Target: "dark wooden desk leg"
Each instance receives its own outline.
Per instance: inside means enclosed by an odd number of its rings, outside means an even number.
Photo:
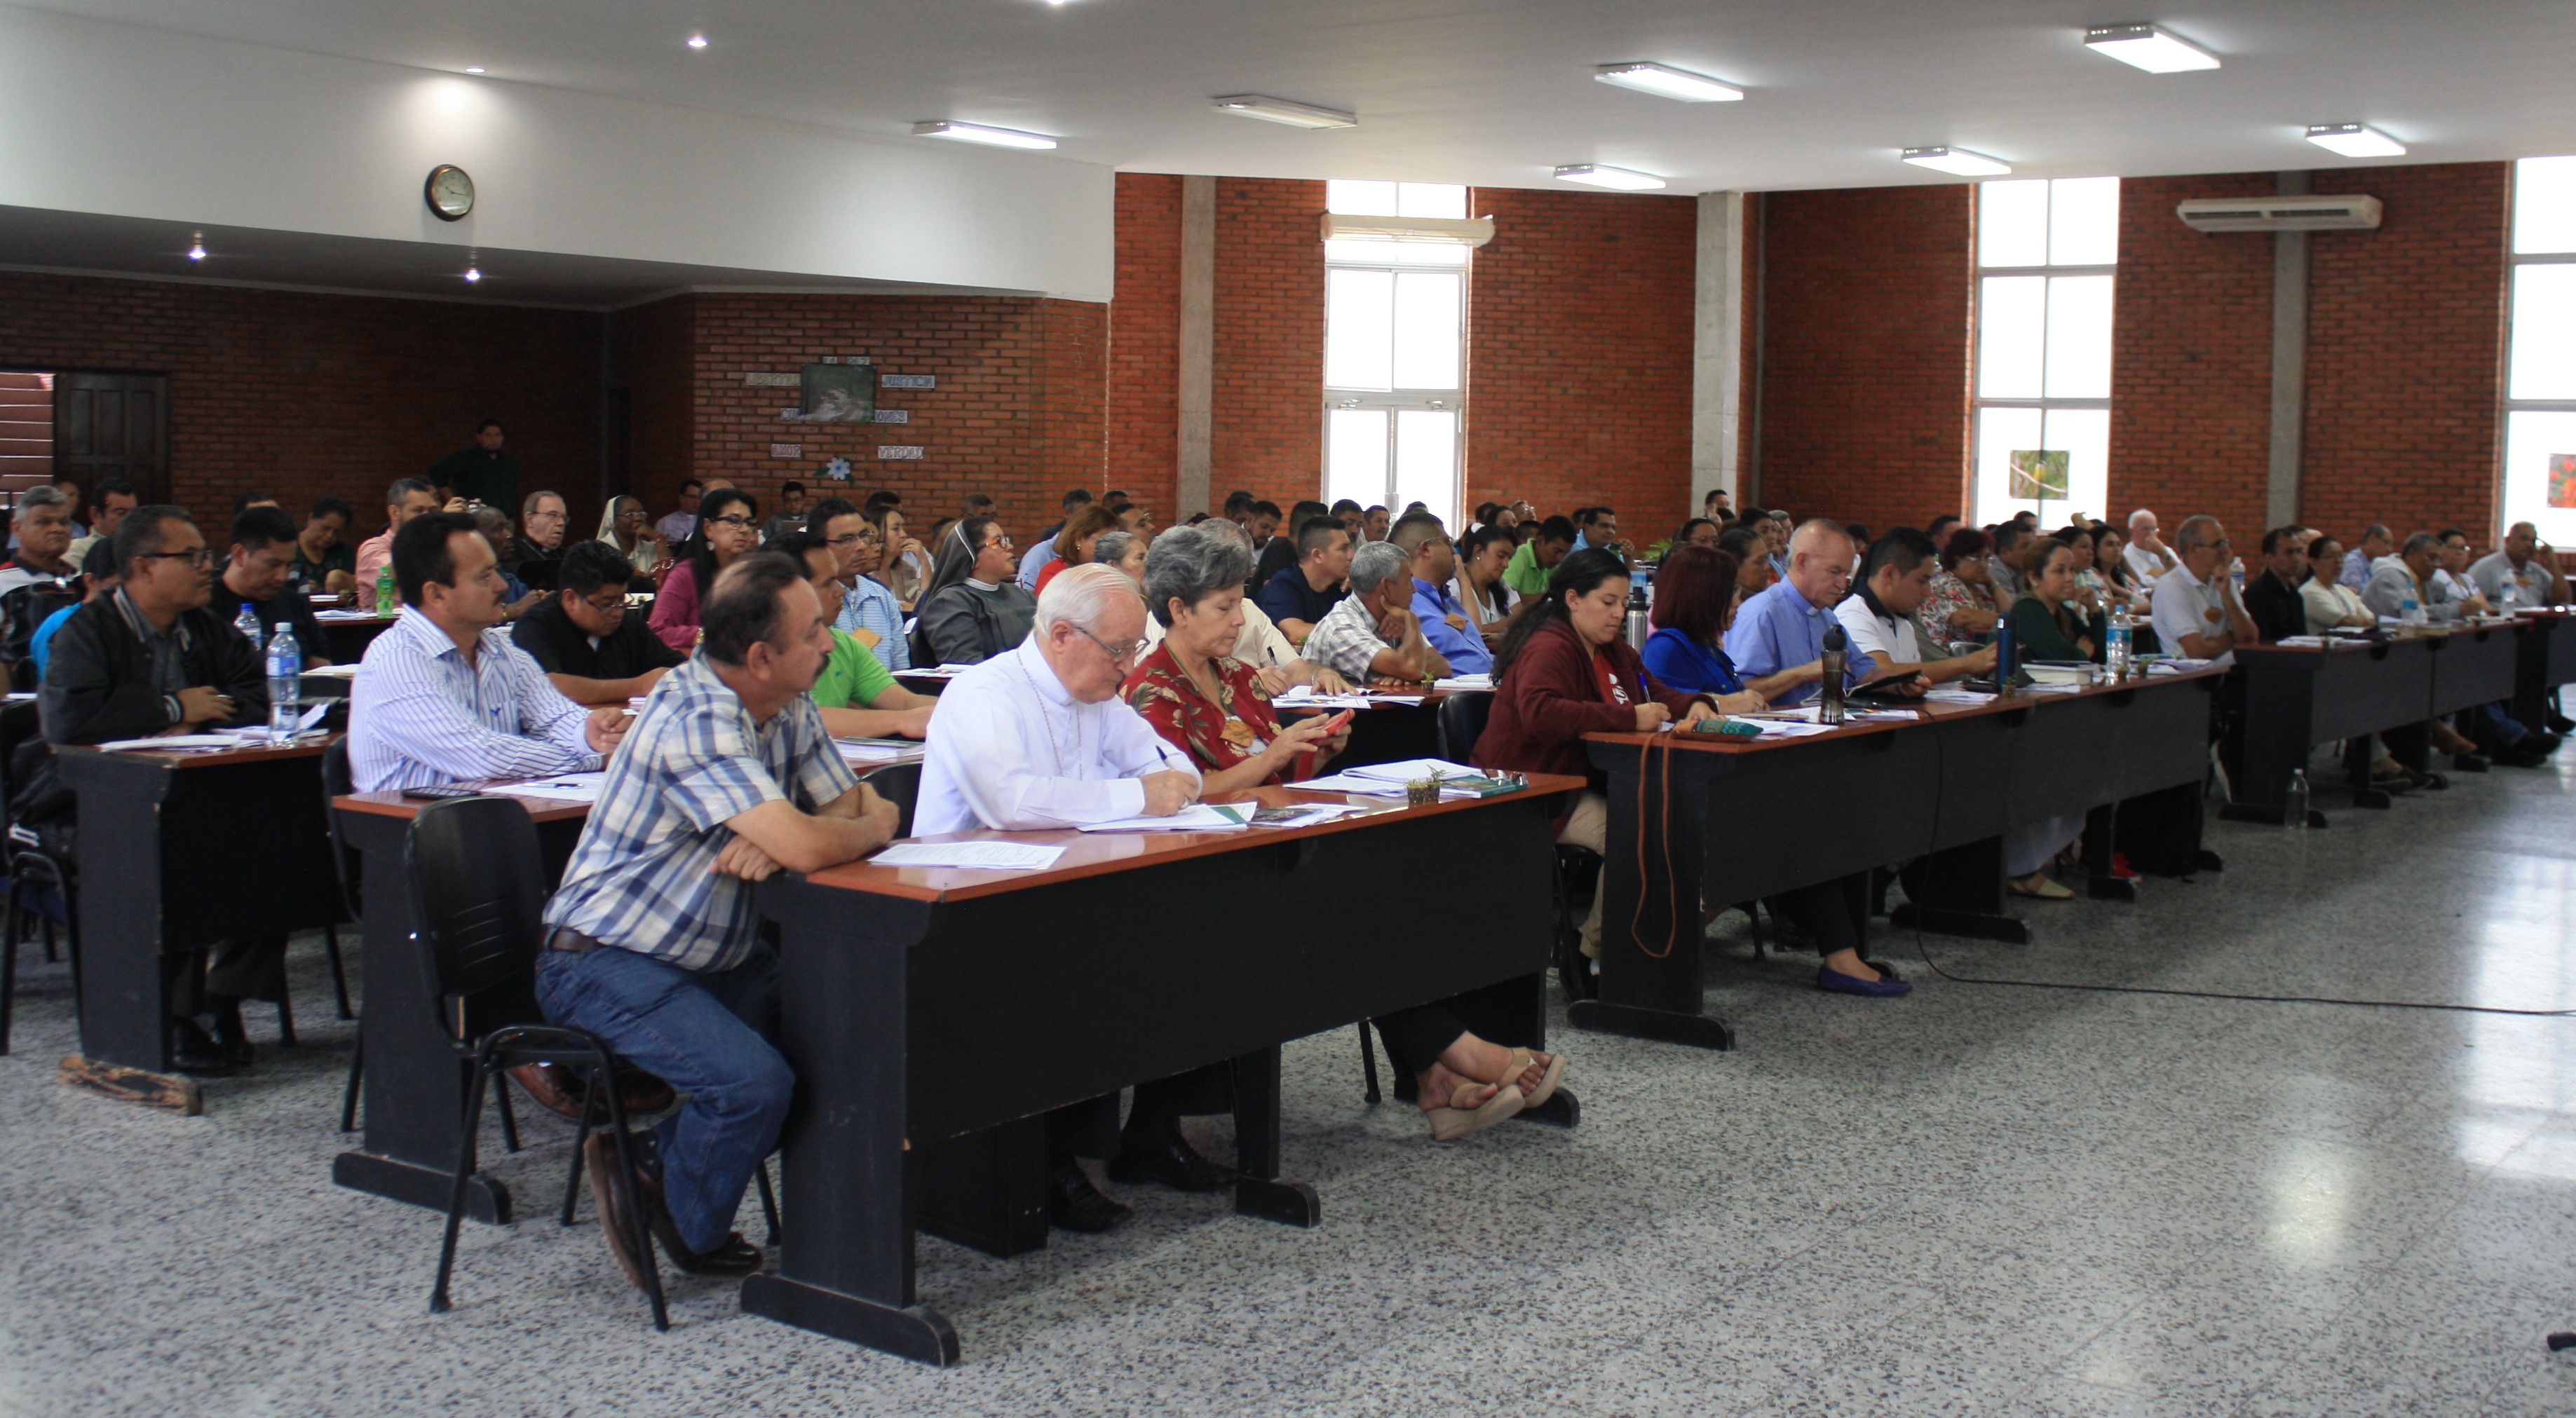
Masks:
[[[1723,1050],[1733,1048],[1733,1033],[1724,1021],[1705,1012],[1702,966],[1701,867],[1708,792],[1694,754],[1678,754],[1672,764],[1669,812],[1662,798],[1665,749],[1623,754],[1610,772],[1608,846],[1598,888],[1604,902],[1598,997],[1570,1004],[1566,1021],[1575,1028]],[[1640,762],[1653,762],[1656,782],[1651,789],[1640,779]],[[1638,833],[1647,832],[1641,873]]]
[[[2031,940],[2026,922],[2004,914],[2004,873],[2001,838],[1989,838],[1935,852],[1908,865],[1902,875],[1910,901],[1898,905],[1889,913],[1892,924],[1931,932],[2026,944]]]
[[[1274,1047],[1238,1057],[1231,1061],[1238,1152],[1235,1197],[1237,1213],[1308,1229],[1320,1224],[1320,1201],[1311,1184],[1279,1180],[1281,1149],[1279,1053]]]
[[[2084,859],[2088,869],[2087,890],[2091,899],[2130,902],[2138,900],[2137,882],[2113,875],[2113,867],[2119,850],[2116,827],[2117,805],[2104,805],[2088,811],[2082,840]]]
[[[2389,809],[2393,803],[2393,795],[2371,786],[2370,773],[2372,762],[2369,737],[2363,736],[2347,741],[2344,760],[2348,788],[2355,806],[2374,809]],[[2382,738],[2402,731],[2390,730]]]
[[[333,1181],[340,1186],[442,1212],[449,1206],[453,1168],[463,1136],[471,1070],[440,1031],[411,940],[413,921],[403,862],[408,821],[370,814],[342,813],[343,832],[363,854],[365,994],[361,1004],[361,1034],[365,1050],[364,1132],[361,1145],[334,1158]],[[507,1185],[478,1171],[469,1178],[466,1214],[480,1223],[509,1224],[514,1214]]]
[[[915,1234],[920,1168],[908,1140],[908,952],[899,941],[848,938],[803,923],[829,911],[828,894],[796,880],[774,879],[763,887],[763,905],[777,918],[784,902],[795,912],[783,918],[781,1045],[797,1075],[797,1095],[784,1132],[782,1216],[785,1233],[775,1272],[747,1276],[739,1297],[744,1311],[942,1368],[960,1362],[959,1338],[943,1313],[915,1301]]]
[[[2231,782],[2232,798],[2220,811],[2225,820],[2281,824],[2285,791],[2292,773],[2304,767],[2312,744],[2314,680],[2308,676],[2239,670],[2244,688],[2244,705],[2234,727],[2243,751],[2231,757],[2237,768]]]
[[[80,915],[82,954],[77,1014],[81,1051],[59,1061],[61,1082],[122,1101],[141,1102],[191,1117],[203,1111],[201,1084],[169,1070],[168,1050],[170,1004],[162,906],[163,856],[159,827],[172,769],[129,762],[106,764],[90,760],[72,780],[77,790],[81,842],[90,848],[79,865],[76,907]]]

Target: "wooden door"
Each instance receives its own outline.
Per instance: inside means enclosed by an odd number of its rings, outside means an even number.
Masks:
[[[108,479],[121,478],[134,485],[142,506],[169,502],[168,439],[168,376],[150,374],[65,372],[54,376],[54,468],[57,474],[77,476],[86,494]]]

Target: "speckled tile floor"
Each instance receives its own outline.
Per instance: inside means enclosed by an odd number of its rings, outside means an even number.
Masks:
[[[1218,1199],[1147,1194],[1127,1231],[1004,1262],[926,1240],[921,1286],[962,1332],[966,1364],[943,1374],[742,1315],[729,1284],[677,1279],[672,1333],[654,1336],[588,1224],[468,1228],[455,1313],[426,1313],[436,1217],[332,1187],[336,1099],[351,1027],[329,1022],[319,951],[298,948],[308,1045],[211,1089],[207,1115],[181,1120],[61,1088],[52,1062],[72,1044],[66,973],[27,954],[16,1053],[0,1061],[0,1415],[1421,1413],[2470,1415],[2576,1411],[2576,1362],[2543,1353],[2541,1336],[2576,1320],[2576,1021],[1991,987],[1933,979],[1910,932],[1880,942],[1923,986],[1893,1004],[1822,997],[1800,985],[1813,957],[1755,963],[1732,916],[1709,995],[1742,1034],[1731,1055],[1561,1033],[1587,1113],[1578,1133],[1511,1127],[1453,1148],[1432,1147],[1408,1110],[1363,1107],[1347,1030],[1288,1050],[1290,1171],[1320,1188],[1325,1224],[1305,1233],[1232,1217]],[[2034,906],[2040,943],[2024,948],[1933,937],[1922,946],[1954,974],[2576,1009],[2576,765],[2477,778],[2313,834],[2213,825],[2226,873],[2150,886],[2143,904]],[[567,1131],[545,1120],[499,1169],[529,1196],[556,1184]]]

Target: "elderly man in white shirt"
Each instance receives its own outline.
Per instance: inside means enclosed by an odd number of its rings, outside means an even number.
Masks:
[[[1033,631],[1020,645],[956,677],[942,695],[919,790],[914,829],[924,835],[972,829],[1053,829],[1145,816],[1168,816],[1198,799],[1202,777],[1186,756],[1171,749],[1118,692],[1145,649],[1146,610],[1137,583],[1115,567],[1093,563],[1059,572],[1037,599]],[[1051,1224],[1083,1232],[1107,1231],[1129,1210],[1101,1194],[1075,1161],[1077,1155],[1110,1155],[1110,1176],[1121,1181],[1155,1181],[1186,1191],[1213,1191],[1227,1184],[1230,1174],[1197,1155],[1178,1131],[1178,1117],[1196,1089],[1197,1074],[1140,1084],[1129,1122],[1119,1131],[1115,1094],[1057,1110],[1049,1117],[1047,1204]],[[1106,1140],[1117,1130],[1114,1154]]]
[[[2179,562],[2153,584],[2151,621],[2165,653],[2232,666],[2234,646],[2259,642],[2259,631],[2239,601],[2228,572],[2231,559],[2230,543],[2220,521],[2204,514],[2186,518],[2177,529],[2173,549]]]
[[[2153,511],[2144,508],[2133,511],[2128,520],[2128,543],[2122,553],[2123,560],[2138,584],[2151,586],[2178,564],[2176,554],[2158,539],[2158,519]]]

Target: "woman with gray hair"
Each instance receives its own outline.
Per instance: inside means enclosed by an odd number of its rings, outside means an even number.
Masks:
[[[1228,655],[1252,668],[1256,685],[1262,696],[1272,696],[1298,683],[1312,685],[1318,693],[1346,693],[1351,686],[1335,671],[1300,657],[1296,649],[1250,593],[1238,603],[1244,623]],[[1250,538],[1238,524],[1222,518],[1195,524],[1198,530],[1229,540],[1251,552]],[[1148,615],[1146,630],[1149,649],[1162,640],[1167,631],[1161,619]]]
[[[1090,559],[1097,564],[1111,566],[1121,571],[1142,586],[1146,576],[1146,541],[1135,533],[1114,531],[1101,533],[1093,546]]]
[[[1345,746],[1348,714],[1312,717],[1284,728],[1257,689],[1252,668],[1227,655],[1242,628],[1243,585],[1253,562],[1248,545],[1212,525],[1172,528],[1156,537],[1146,557],[1145,584],[1149,614],[1167,628],[1163,639],[1124,683],[1129,702],[1166,742],[1191,756],[1207,795],[1277,785],[1310,749],[1320,762]],[[1438,1141],[1466,1136],[1550,1099],[1564,1070],[1557,1056],[1488,1042],[1463,1026],[1461,1014],[1498,1017],[1492,1001],[1469,995],[1380,1016],[1373,1020],[1397,1064],[1417,1076],[1420,1103]]]

